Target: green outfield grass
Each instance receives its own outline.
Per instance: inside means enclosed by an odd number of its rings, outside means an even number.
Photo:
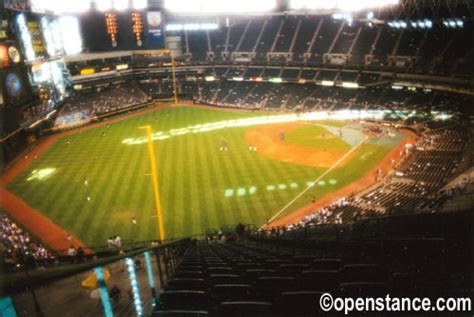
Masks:
[[[150,167],[147,144],[124,144],[123,140],[141,137],[145,132],[137,128],[149,123],[155,132],[166,131],[198,124],[260,116],[254,112],[231,112],[188,107],[179,107],[158,110],[60,139],[43,155],[9,184],[8,189],[42,212],[62,227],[75,235],[88,245],[104,244],[108,236],[118,234],[124,239],[146,240],[158,238],[151,179],[148,175]],[[294,165],[271,159],[249,151],[244,136],[249,127],[232,127],[205,132],[189,133],[154,142],[157,155],[162,203],[167,237],[180,237],[203,233],[209,228],[217,228],[221,225],[243,223],[261,225],[304,189],[309,181],[316,179],[325,169]],[[320,197],[361,177],[389,151],[389,147],[373,144],[364,144],[347,164],[329,173],[320,184],[316,184],[286,212],[292,211],[308,203],[313,196]],[[219,147],[222,136],[227,140],[229,148],[228,152],[219,152]],[[131,225],[132,216],[137,219],[138,225]]]

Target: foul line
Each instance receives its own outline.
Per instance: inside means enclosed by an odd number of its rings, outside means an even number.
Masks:
[[[308,186],[279,211],[272,217],[268,220],[267,224],[265,224],[258,229],[260,230],[262,229],[269,224],[274,220],[289,207],[298,199],[303,195],[320,180],[329,173],[335,168],[353,152],[365,142],[370,137],[366,136],[362,141],[352,148],[347,152],[328,169],[315,180],[313,181],[313,185]]]

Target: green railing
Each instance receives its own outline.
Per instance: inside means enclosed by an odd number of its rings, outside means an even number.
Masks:
[[[28,266],[21,272],[0,275],[0,298],[10,298],[16,311],[21,315],[35,316],[54,316],[69,315],[73,312],[77,315],[117,316],[141,315],[152,310],[153,305],[157,299],[158,291],[173,274],[181,258],[192,240],[189,238],[112,256],[64,266],[45,269],[28,270]],[[116,297],[116,288],[120,290],[121,295],[118,301]]]

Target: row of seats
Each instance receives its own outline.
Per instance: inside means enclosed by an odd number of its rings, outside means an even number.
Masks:
[[[327,258],[314,254],[294,254],[272,251],[265,248],[244,244],[213,244],[201,243],[188,251],[175,273],[165,286],[164,291],[160,296],[154,316],[174,316],[185,313],[191,316],[209,315],[224,316],[293,316],[297,315],[310,316],[318,312],[319,298],[325,292],[340,296],[384,296],[389,292],[393,294],[402,294],[406,289],[405,281],[412,281],[406,274],[393,274],[381,265],[373,263],[352,263],[339,258]]]

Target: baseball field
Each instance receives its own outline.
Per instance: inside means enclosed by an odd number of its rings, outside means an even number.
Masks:
[[[314,198],[318,199],[359,179],[375,167],[391,149],[397,147],[403,138],[403,134],[397,132],[395,137],[385,140],[366,136],[355,123],[336,121],[312,121],[293,115],[274,115],[267,113],[217,110],[185,106],[165,108],[109,123],[60,137],[42,154],[37,157],[8,184],[6,189],[87,245],[102,245],[110,235],[120,235],[122,239],[149,240],[158,238],[156,214],[145,131],[138,127],[151,124],[157,161],[158,175],[166,238],[181,237],[205,233],[209,229],[240,223],[260,225],[286,215],[307,204]]]

